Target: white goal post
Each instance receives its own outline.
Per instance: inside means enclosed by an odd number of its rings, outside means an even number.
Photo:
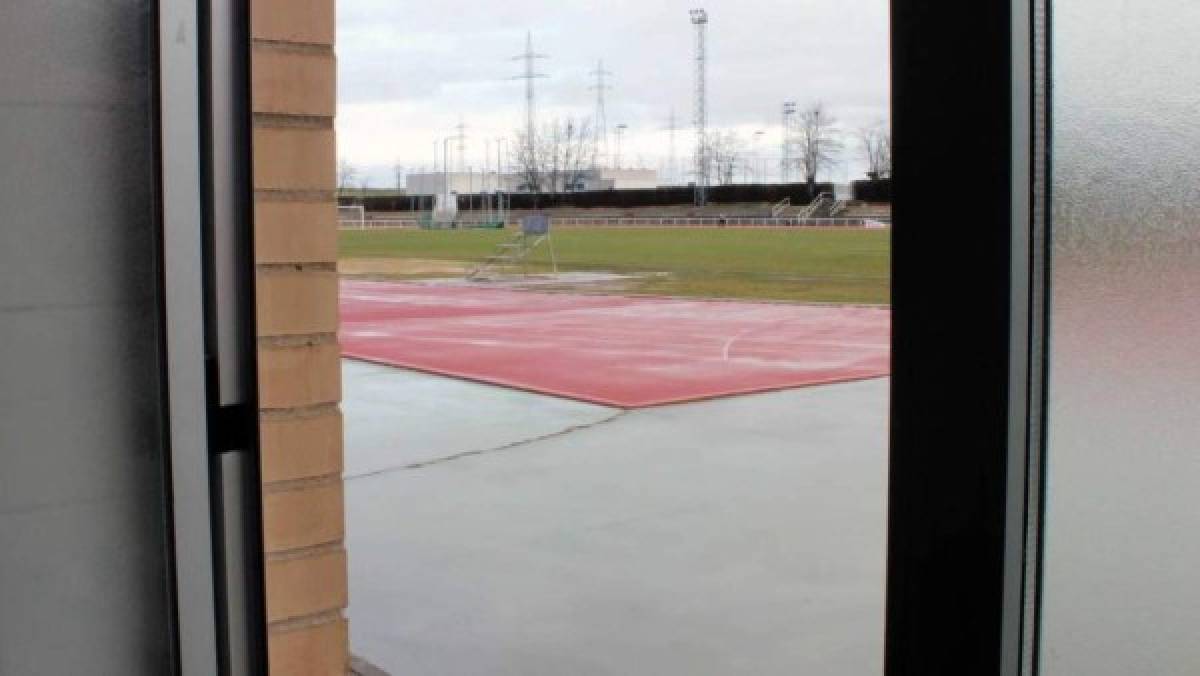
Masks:
[[[338,220],[338,226],[341,228],[366,228],[365,207],[362,205],[353,205],[349,206],[337,206]]]

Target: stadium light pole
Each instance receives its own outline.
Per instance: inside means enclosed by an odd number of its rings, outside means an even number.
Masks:
[[[781,144],[780,179],[782,183],[787,183],[790,178],[790,172],[792,161],[791,153],[793,149],[793,143],[792,134],[795,116],[797,111],[797,103],[793,101],[784,101],[782,109]]]
[[[696,131],[695,167],[696,177],[694,192],[694,202],[696,206],[705,206],[710,177],[709,165],[710,151],[707,130],[707,58],[706,33],[709,20],[706,10],[700,8],[689,10],[690,21],[695,30],[695,63],[694,120]]]

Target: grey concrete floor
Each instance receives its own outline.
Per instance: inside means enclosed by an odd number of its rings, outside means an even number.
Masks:
[[[395,674],[793,674],[856,675],[881,673],[885,566],[887,381],[882,379],[625,412],[598,406],[347,360],[344,364],[347,474],[347,542],[350,558],[351,650]]]

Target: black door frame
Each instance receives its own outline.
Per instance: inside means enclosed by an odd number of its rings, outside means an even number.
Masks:
[[[1036,674],[1045,369],[1048,125],[1048,0],[967,3],[960,0],[892,0],[894,169],[893,322],[886,665],[887,676],[949,674]]]

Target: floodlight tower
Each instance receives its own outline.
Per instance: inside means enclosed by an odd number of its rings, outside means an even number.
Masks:
[[[535,60],[550,58],[546,55],[534,52],[532,41],[531,32],[527,32],[526,48],[524,53],[513,57],[514,61],[523,60],[525,64],[524,73],[513,77],[512,79],[522,79],[526,81],[526,143],[532,148],[536,137],[536,124],[534,80],[548,77],[544,74],[536,73],[535,66]]]
[[[787,183],[790,178],[790,169],[794,162],[792,157],[794,117],[797,110],[797,103],[793,101],[785,101],[782,107],[782,131],[780,177],[781,183]]]
[[[706,50],[706,32],[708,21],[707,12],[701,8],[690,10],[689,15],[695,31],[695,52],[696,70],[694,111],[696,132],[695,169],[695,184],[694,203],[698,206],[705,206],[709,179],[707,131]]]
[[[593,165],[597,165],[596,158],[600,158],[600,163],[607,161],[609,149],[608,144],[606,110],[605,97],[606,91],[611,90],[611,86],[607,83],[606,78],[611,77],[612,73],[604,68],[603,60],[599,60],[596,70],[591,73],[596,79],[595,84],[590,87],[597,93],[596,108],[594,122],[594,137],[595,149],[593,161]]]

